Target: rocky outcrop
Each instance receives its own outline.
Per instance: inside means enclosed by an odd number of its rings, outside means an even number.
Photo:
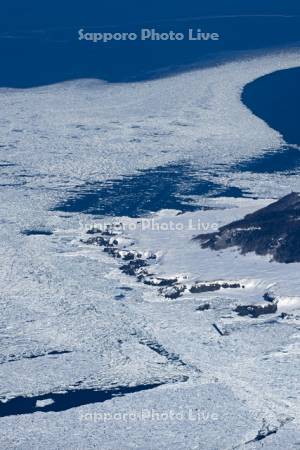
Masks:
[[[282,263],[291,263],[300,262],[300,195],[297,193],[291,193],[274,203],[251,214],[248,214],[244,219],[233,222],[220,228],[218,232],[200,235],[195,238],[200,241],[202,248],[209,248],[215,250],[220,250],[235,246],[238,246],[243,254],[250,252],[254,252],[259,255],[271,255],[273,260]]]
[[[183,296],[184,293],[200,294],[217,291],[224,289],[231,289],[246,288],[239,281],[197,281],[188,285],[181,280],[180,277],[175,276],[171,277],[162,277],[155,274],[153,268],[158,261],[158,255],[150,251],[140,252],[132,248],[127,248],[128,244],[132,247],[133,242],[123,237],[122,236],[122,223],[116,225],[107,225],[105,230],[95,228],[87,232],[91,237],[85,240],[81,240],[84,244],[91,245],[96,245],[102,248],[102,251],[114,258],[120,259],[121,262],[120,269],[123,273],[129,276],[135,277],[137,281],[149,286],[158,288],[158,293],[167,299],[175,300]],[[115,300],[120,300],[123,298],[119,296]]]
[[[203,305],[199,305],[196,309],[196,311],[202,311],[200,312],[208,310],[211,308],[210,305],[211,304],[205,303]]]
[[[229,289],[244,288],[244,286],[237,282],[208,282],[204,283],[195,283],[195,284],[191,286],[190,291],[192,293],[199,293],[212,292],[217,291],[223,289]]]
[[[252,318],[257,318],[262,315],[271,314],[273,314],[277,312],[277,305],[276,303],[272,304],[264,305],[245,305],[247,306],[241,305],[237,306],[235,310],[234,311],[238,313],[239,316],[249,316]]]

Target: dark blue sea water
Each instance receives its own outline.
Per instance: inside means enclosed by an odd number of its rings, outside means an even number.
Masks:
[[[174,209],[184,212],[193,211],[205,208],[193,201],[193,196],[220,197],[218,196],[239,197],[248,194],[237,187],[229,187],[201,178],[201,169],[187,162],[180,163],[171,164],[141,171],[137,174],[103,182],[83,185],[69,193],[66,200],[56,207],[55,210],[66,212],[78,212],[99,215],[138,217],[165,209]]]
[[[285,146],[277,150],[271,151],[269,150],[264,152],[260,155],[254,158],[247,160],[245,160],[235,165],[235,170],[243,172],[262,173],[274,173],[279,172],[289,174],[299,171],[300,167],[300,149],[288,146]]]
[[[266,7],[266,2],[254,0],[245,2],[237,1],[230,8],[230,3],[219,0],[210,3],[215,5],[210,7],[208,2],[181,2],[174,0],[160,3],[136,5],[132,9],[124,7],[124,1],[113,2],[115,8],[107,6],[104,1],[99,3],[92,15],[93,8],[83,3],[79,7],[76,1],[67,7],[63,2],[55,9],[56,2],[46,7],[44,2],[35,3],[35,7],[30,9],[26,1],[17,9],[6,7],[6,19],[0,31],[0,53],[1,57],[0,86],[19,87],[29,87],[78,78],[99,78],[114,82],[147,79],[183,69],[191,65],[205,65],[214,63],[224,57],[234,57],[237,52],[287,45],[299,41],[300,16],[288,16],[290,10],[295,12],[297,8],[280,7],[280,2],[275,0]],[[181,41],[113,41],[107,44],[78,41],[78,30],[82,28],[91,32],[138,32],[143,28],[155,28],[158,32],[173,31],[187,33],[189,28],[200,29],[206,32],[217,32],[221,36],[219,41],[195,42],[185,39]],[[286,16],[275,16],[281,10]],[[205,16],[212,13],[212,17]]]
[[[5,30],[20,29],[42,29],[52,27],[69,27],[75,24],[93,24],[98,23],[99,25],[140,23],[144,22],[183,18],[184,17],[197,17],[205,15],[242,15],[259,14],[268,15],[272,14],[283,15],[291,15],[300,14],[300,7],[299,2],[292,0],[242,0],[216,0],[212,1],[208,0],[177,0],[153,0],[149,2],[142,2],[138,0],[113,0],[109,1],[89,0],[88,4],[80,0],[51,0],[51,2],[42,2],[38,0],[11,0],[1,3],[0,27]]]
[[[300,106],[300,59],[299,62],[299,68],[277,71],[269,75],[262,77],[247,85],[244,89],[242,96],[242,100],[254,113],[265,121],[273,128],[277,130],[281,133],[288,144],[300,144],[299,108]]]
[[[118,396],[118,397],[159,387],[162,383],[154,383],[135,386],[120,386],[110,390],[80,389],[67,390],[63,392],[52,393],[30,397],[21,396],[11,399],[4,403],[0,401],[0,417],[4,417],[13,415],[30,414],[37,412],[57,412],[66,410],[84,405],[104,402]],[[53,402],[43,406],[37,406],[37,403],[45,400],[50,400]]]
[[[272,128],[280,132],[288,145],[284,146],[276,151],[268,151],[264,152],[258,157],[243,161],[235,167],[240,171],[248,171],[258,173],[273,173],[277,172],[292,173],[299,171],[300,167],[300,132],[299,119],[300,97],[300,66],[299,68],[277,71],[271,74],[260,78],[252,82],[245,87],[242,96],[242,100],[252,111],[256,115],[265,121]]]

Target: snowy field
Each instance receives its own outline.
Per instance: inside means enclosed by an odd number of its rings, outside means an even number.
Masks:
[[[1,251],[0,390],[0,445],[1,449],[101,450],[161,448],[215,450],[244,449],[291,450],[300,447],[299,380],[300,301],[299,264],[282,265],[252,254],[241,256],[236,248],[219,252],[203,249],[191,238],[200,233],[187,225],[191,222],[220,226],[243,217],[293,190],[300,191],[300,175],[243,173],[222,170],[222,165],[233,167],[244,159],[280,148],[284,143],[280,134],[252,114],[239,100],[243,86],[258,77],[276,70],[299,66],[300,50],[249,56],[217,66],[153,81],[128,84],[110,84],[94,80],[76,80],[50,86],[25,90],[0,89],[0,152]],[[149,216],[158,223],[182,224],[183,229],[172,231],[142,229],[142,219],[96,217],[80,213],[65,213],[53,210],[77,186],[133,174],[140,170],[186,160],[200,168],[204,179],[249,190],[251,198],[195,199],[209,208],[180,215],[174,210],[161,211]],[[121,249],[159,255],[149,266],[155,277],[168,278],[177,277],[182,284],[191,285],[200,282],[238,282],[244,287],[203,293],[186,293],[175,299],[166,298],[157,287],[144,284],[120,271],[121,261],[108,255],[98,246],[84,244],[89,226],[113,221],[127,225],[121,235]],[[239,305],[263,303],[263,294],[271,289],[278,300],[278,312],[253,318],[239,316],[233,309]],[[26,230],[42,230],[44,234],[26,234]],[[208,303],[210,308],[202,311],[198,308]]]

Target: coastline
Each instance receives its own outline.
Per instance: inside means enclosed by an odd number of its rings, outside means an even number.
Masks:
[[[299,67],[282,70],[278,70],[257,79],[246,85],[243,90],[241,98],[244,104],[257,116],[263,119],[272,128],[280,132],[288,144],[293,145],[300,145],[300,133],[298,115],[299,117],[300,91],[300,61]]]

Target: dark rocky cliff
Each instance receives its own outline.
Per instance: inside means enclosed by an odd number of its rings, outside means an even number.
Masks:
[[[214,233],[199,235],[195,239],[199,240],[203,248],[210,248],[214,250],[220,250],[235,246],[238,246],[243,254],[250,252],[254,252],[260,255],[272,255],[272,259],[281,263],[289,263],[300,262],[300,194],[296,193],[292,193],[270,205],[244,217],[244,219],[233,222],[220,228],[218,232]]]

